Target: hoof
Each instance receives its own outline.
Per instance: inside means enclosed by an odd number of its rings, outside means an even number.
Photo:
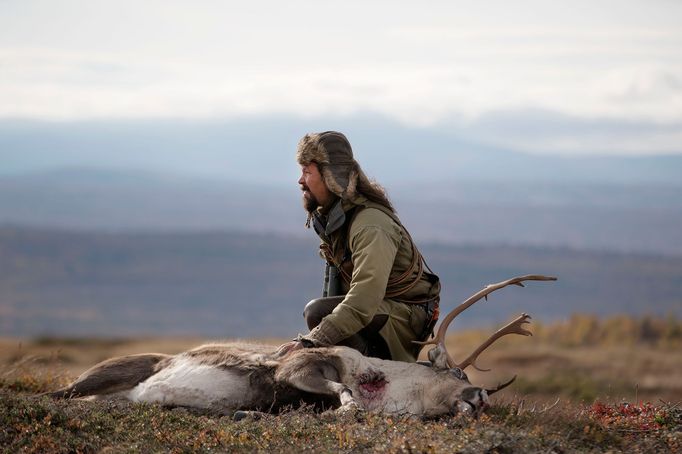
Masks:
[[[351,401],[343,405],[336,410],[336,414],[343,416],[349,415],[352,416],[356,416],[362,413],[363,411],[355,401]]]
[[[236,411],[233,415],[233,420],[236,422],[240,421],[250,416],[250,413],[245,411]]]
[[[246,411],[238,410],[233,415],[233,421],[238,422],[248,418],[252,420],[257,420],[261,419],[265,414],[257,411]]]

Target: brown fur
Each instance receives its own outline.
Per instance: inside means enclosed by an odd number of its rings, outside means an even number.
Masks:
[[[339,382],[343,368],[341,361],[338,357],[329,355],[325,350],[314,349],[299,351],[288,357],[286,361],[276,355],[272,347],[250,345],[226,344],[208,344],[183,354],[198,359],[201,364],[211,365],[244,375],[249,380],[249,386],[260,398],[241,409],[277,412],[290,406],[297,406],[303,403],[323,408],[338,406],[338,392],[328,385],[330,381]]]
[[[321,394],[335,395],[335,392],[330,390],[325,381],[330,381],[339,382],[344,373],[343,363],[339,357],[335,355],[330,355],[326,349],[308,349],[299,352],[295,355],[292,355],[289,360],[281,363],[276,372],[275,379],[294,383],[305,382],[310,383],[315,382],[309,386]]]
[[[138,384],[153,375],[161,369],[166,366],[171,357],[164,354],[141,354],[112,358],[100,363],[81,374],[73,384],[47,395],[56,398],[65,398],[82,397],[94,395],[105,395],[134,388]]]
[[[272,347],[232,344],[210,344],[173,356],[154,354],[133,355],[107,360],[86,371],[72,385],[47,395],[57,398],[73,398],[91,396],[106,396],[129,390],[168,367],[175,367],[177,361],[214,367],[233,376],[240,389],[246,384],[249,392],[236,394],[229,388],[216,400],[198,405],[196,409],[225,415],[236,411],[244,415],[244,411],[260,411],[274,413],[308,403],[318,409],[339,408],[342,412],[351,408],[430,415],[446,414],[456,408],[459,393],[472,385],[447,371],[433,369],[420,365],[364,357],[354,350],[344,347],[301,349],[278,357]],[[117,395],[127,399],[125,392]]]
[[[259,398],[236,410],[252,410],[272,412],[278,412],[285,408],[299,405],[303,403],[326,408],[335,406],[334,400],[326,399],[296,388],[285,381],[278,381],[275,375],[281,363],[276,357],[273,347],[253,345],[227,344],[210,344],[201,346],[183,354],[183,355],[197,359],[200,364],[215,366],[244,376],[249,381],[249,386]]]
[[[254,345],[228,344],[208,344],[180,354],[195,359],[198,363],[224,369],[244,377],[257,398],[242,407],[231,407],[229,400],[214,409],[223,414],[226,408],[237,410],[256,410],[276,413],[288,408],[307,404],[322,409],[338,406],[338,397],[324,389],[319,392],[310,392],[295,386],[289,381],[276,379],[275,375],[280,364],[272,347]],[[174,357],[169,355],[157,354],[142,354],[113,358],[99,363],[82,374],[70,385],[54,392],[43,394],[55,398],[77,398],[91,396],[106,396],[122,391],[130,390],[168,365]],[[326,367],[319,364],[324,355],[317,354],[312,368],[324,368],[327,375],[338,381],[339,375],[331,364]],[[309,371],[310,361],[299,361],[295,363],[304,376],[315,375],[316,371]]]
[[[184,353],[185,356],[196,358],[200,364],[220,366],[220,367],[250,370],[264,366],[271,368],[276,367],[278,363],[275,358],[274,350],[272,347],[251,345],[229,344],[206,344]]]

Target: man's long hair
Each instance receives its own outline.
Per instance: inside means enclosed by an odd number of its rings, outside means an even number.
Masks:
[[[370,201],[381,205],[387,208],[392,212],[396,212],[392,204],[388,198],[385,189],[375,181],[370,181],[369,179],[360,177],[357,182],[356,191]]]

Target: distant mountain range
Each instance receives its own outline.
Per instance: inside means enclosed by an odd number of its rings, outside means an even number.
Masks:
[[[682,185],[682,147],[677,155],[637,157],[563,157],[526,153],[465,138],[461,130],[446,123],[427,128],[410,128],[376,115],[303,118],[280,116],[237,118],[220,121],[160,120],[65,122],[0,121],[0,175],[29,174],[63,168],[80,167],[143,171],[192,177],[208,177],[263,185],[289,183],[296,180],[297,168],[293,158],[297,141],[305,132],[334,129],[345,132],[353,145],[356,155],[368,174],[387,184],[474,181],[504,181]],[[497,137],[491,142],[504,143],[504,137]],[[587,133],[577,129],[576,134]]]
[[[682,256],[682,185],[639,183],[640,184],[517,180],[406,181],[385,184],[403,220],[417,240],[457,244],[501,244],[563,247]],[[149,171],[124,171],[101,168],[66,168],[61,170],[18,176],[0,176],[0,225],[124,232],[128,231],[208,231],[235,230],[299,236],[309,235],[302,226],[305,219],[295,178],[287,183],[259,183],[257,178],[249,182],[161,174]]]
[[[315,237],[298,238],[269,234],[241,233],[87,233],[70,231],[0,228],[0,336],[53,336],[199,335],[209,337],[289,337],[305,330],[301,314],[305,302],[320,295],[322,270]],[[566,317],[574,312],[674,315],[682,316],[682,257],[655,257],[649,255],[578,251],[569,249],[498,246],[458,246],[426,242],[420,246],[431,267],[440,275],[443,283],[442,307],[445,312],[487,284],[530,272],[559,276],[556,283],[531,283],[524,289],[515,287],[502,290],[468,310],[454,324],[453,329],[502,323],[522,311],[532,314],[537,322]]]
[[[314,233],[305,230],[293,150],[303,132],[333,128],[347,132],[365,171],[385,185],[402,219],[443,281],[445,310],[490,282],[532,272],[559,275],[559,283],[531,285],[527,290],[509,289],[465,314],[458,326],[498,324],[512,314],[525,310],[546,321],[576,312],[681,314],[682,295],[682,155],[639,157],[565,157],[532,155],[465,140],[445,125],[412,130],[379,117],[364,117],[300,119],[269,117],[216,122],[164,121],[53,123],[0,121],[0,335],[94,335],[195,334],[214,337],[291,336],[304,329],[300,314],[304,302],[319,295],[321,270]]]

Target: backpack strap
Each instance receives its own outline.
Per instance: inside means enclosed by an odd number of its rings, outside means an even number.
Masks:
[[[343,246],[342,253],[335,256],[330,245],[324,241],[320,246],[322,254],[328,262],[333,264],[338,268],[339,273],[346,283],[350,284],[352,278],[353,266],[350,248],[348,242],[348,235],[351,226],[357,215],[362,209],[369,208],[378,209],[390,217],[401,229],[407,235],[412,253],[411,263],[401,275],[388,279],[385,297],[409,304],[423,304],[432,302],[439,297],[420,300],[401,299],[400,296],[404,295],[414,288],[423,277],[426,269],[427,278],[434,284],[438,282],[438,277],[433,273],[416,246],[409,232],[402,224],[394,212],[380,204],[368,203],[356,206],[352,213],[347,219],[339,240]]]

